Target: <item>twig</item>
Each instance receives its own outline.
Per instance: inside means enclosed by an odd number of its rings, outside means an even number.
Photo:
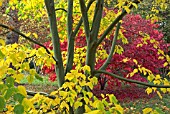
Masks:
[[[55,11],[57,11],[61,10],[67,13],[67,12],[68,11],[63,8],[56,8]]]

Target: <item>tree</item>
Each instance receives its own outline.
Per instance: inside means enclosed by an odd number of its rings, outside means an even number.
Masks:
[[[58,110],[61,113],[74,113],[81,114],[85,112],[98,113],[115,112],[123,113],[123,110],[113,95],[108,95],[111,104],[107,103],[105,99],[101,101],[94,97],[90,91],[98,80],[94,77],[99,77],[101,73],[106,74],[124,81],[135,83],[150,87],[146,90],[148,94],[152,92],[152,90],[156,91],[161,98],[160,92],[155,88],[163,88],[162,91],[166,92],[170,90],[165,88],[170,88],[169,84],[170,82],[166,79],[161,79],[159,74],[155,76],[150,70],[140,66],[135,59],[133,61],[138,67],[133,70],[129,75],[132,76],[138,72],[143,72],[148,73],[148,81],[155,83],[153,84],[141,82],[125,78],[109,72],[105,71],[111,60],[114,52],[118,53],[122,50],[122,46],[115,46],[117,40],[118,34],[121,34],[120,28],[122,19],[126,14],[130,12],[132,8],[137,6],[141,1],[136,0],[132,1],[124,0],[119,0],[115,7],[115,11],[107,12],[105,19],[103,15],[104,5],[104,0],[74,0],[76,1],[70,0],[67,1],[63,0],[59,1],[49,0],[24,1],[10,0],[9,5],[12,9],[14,7],[20,9],[21,18],[33,18],[30,16],[40,17],[47,11],[52,39],[53,51],[50,51],[47,47],[22,33],[14,28],[0,23],[1,27],[8,29],[20,35],[26,39],[42,47],[37,50],[29,50],[26,46],[17,44],[1,47],[0,55],[1,61],[1,71],[0,75],[2,79],[6,78],[6,83],[1,84],[3,96],[0,96],[0,100],[2,104],[0,108],[1,110],[5,106],[5,102],[12,96],[18,103],[13,109],[15,113],[20,112],[20,113],[27,112],[31,113],[50,112],[54,112]],[[14,83],[15,81],[19,82],[24,76],[23,71],[28,71],[30,75],[28,77],[29,82],[31,82],[33,77],[41,79],[37,73],[29,68],[28,63],[23,62],[25,58],[35,56],[38,65],[44,63],[48,66],[55,63],[55,71],[57,76],[58,86],[61,87],[58,91],[54,91],[49,95],[45,93],[37,94],[25,90],[23,86],[14,87]],[[84,39],[86,43],[85,65],[74,63],[74,58],[76,58],[75,51],[75,43],[74,41],[77,33],[82,27],[85,35]],[[95,69],[95,65],[97,60],[97,55],[96,55],[104,40],[110,34],[113,29],[115,29],[114,39],[113,37],[112,45],[106,60],[99,69]],[[63,56],[60,46],[60,42],[65,35],[68,44],[66,52],[67,56]],[[159,54],[167,60],[164,64],[165,67],[169,67],[170,58],[159,48]],[[61,22],[66,22],[61,28],[57,27],[61,24],[56,18],[56,14],[61,16]],[[42,105],[37,107],[40,108],[40,112],[35,108],[33,103]],[[34,96],[32,99],[25,98],[28,93]],[[16,70],[8,68],[10,63],[14,65]],[[150,40],[147,35],[143,34],[143,39]],[[56,10],[63,10],[66,12],[60,13],[56,13]],[[155,42],[155,46],[159,46],[159,42]],[[74,65],[76,65],[76,70],[72,70]],[[63,61],[64,57],[66,60],[66,65]],[[43,3],[45,3],[46,10],[45,11]],[[41,13],[35,13],[38,9]],[[62,29],[68,32],[62,33]],[[55,6],[60,7],[60,9],[56,9]],[[13,108],[8,107],[8,111]],[[155,2],[164,2],[159,0]],[[60,15],[66,15],[66,18]],[[67,10],[63,9],[67,6]],[[9,74],[8,78],[5,74]],[[103,99],[106,96],[102,95]],[[76,19],[80,16],[79,20]],[[143,45],[146,42],[142,42]]]

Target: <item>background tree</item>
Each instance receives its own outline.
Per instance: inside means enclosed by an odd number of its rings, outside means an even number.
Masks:
[[[7,84],[2,82],[1,87],[2,88],[1,92],[0,101],[1,105],[0,110],[4,107],[9,98],[13,96],[14,100],[17,101],[17,105],[14,105],[14,108],[8,107],[8,111],[12,110],[16,113],[18,112],[22,113],[26,112],[31,113],[41,113],[45,112],[62,113],[74,113],[81,114],[85,112],[98,113],[123,113],[123,110],[117,101],[114,95],[106,95],[102,95],[103,99],[102,101],[98,100],[91,92],[94,86],[97,82],[97,78],[102,73],[112,76],[121,80],[146,86],[151,87],[146,90],[149,95],[154,89],[161,98],[160,92],[156,88],[165,88],[161,91],[169,92],[169,81],[166,79],[162,79],[159,74],[154,75],[151,70],[141,66],[135,58],[133,61],[137,67],[128,75],[132,76],[139,72],[148,74],[148,80],[152,83],[146,83],[125,78],[109,72],[105,70],[110,63],[114,52],[120,53],[122,49],[121,45],[116,45],[118,35],[122,33],[119,29],[121,28],[121,21],[124,16],[131,11],[132,8],[137,6],[141,1],[136,0],[132,1],[124,0],[118,0],[115,7],[115,11],[107,12],[107,16],[104,17],[103,11],[104,9],[104,0],[88,0],[90,1],[82,0],[77,1],[69,0],[67,1],[63,0],[59,1],[49,0],[23,1],[11,0],[9,3],[9,7],[13,7],[17,8],[22,19],[31,18],[35,15],[35,18],[41,17],[47,11],[51,35],[52,39],[53,51],[49,50],[46,46],[22,33],[13,27],[10,27],[0,23],[1,27],[8,29],[18,34],[28,40],[42,47],[37,50],[35,49],[30,50],[27,46],[14,44],[15,45],[3,46],[1,48],[0,55],[1,63],[0,61],[1,69],[0,78],[2,79],[6,78],[6,74],[10,75],[6,80]],[[55,63],[55,71],[57,78],[59,90],[53,92],[49,95],[45,93],[40,93],[46,96],[27,91],[23,86],[14,87],[14,81],[19,82],[24,77],[23,70],[29,73],[28,79],[30,83],[34,76],[39,79],[41,79],[39,75],[34,70],[29,68],[28,63],[24,63],[24,59],[36,55],[37,65],[41,65],[42,63],[48,66]],[[109,54],[104,57],[108,57],[101,66],[97,70],[95,67],[98,57],[97,55],[105,38],[110,35],[112,29],[116,30],[114,36]],[[85,37],[83,37],[86,43],[85,50],[84,64],[77,64],[75,49],[75,38],[78,32],[82,28],[84,31]],[[168,67],[170,60],[169,56],[165,55],[163,51],[159,49],[159,56],[166,58],[164,65],[164,67]],[[68,44],[66,52],[62,51],[60,47],[62,40],[66,40]],[[145,41],[151,41],[150,37],[143,32],[143,42],[140,42],[141,45],[145,44]],[[56,13],[56,6],[61,6],[61,8],[68,8],[62,13]],[[61,15],[61,22],[65,22],[64,24],[59,22],[56,17],[56,14]],[[15,70],[8,67],[11,62],[15,66]],[[27,98],[27,94],[34,95],[31,99]],[[158,42],[154,42],[156,47],[154,48],[159,48]],[[110,104],[104,98],[108,96]],[[38,104],[38,110],[34,106],[34,104]],[[59,24],[62,28],[60,32]],[[157,3],[164,2],[159,0]],[[66,18],[62,17],[66,14]],[[45,6],[46,10],[44,8],[44,2]],[[64,65],[64,59],[66,60]],[[39,11],[38,13],[34,11]],[[74,69],[75,64],[75,71]]]

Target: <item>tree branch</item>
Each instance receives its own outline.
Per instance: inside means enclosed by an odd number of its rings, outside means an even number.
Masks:
[[[78,24],[75,29],[73,33],[74,33],[73,36],[74,38],[78,32],[79,29],[82,24],[83,21],[82,17],[81,17]],[[89,0],[88,4],[87,5],[87,11],[88,11],[91,5],[95,0]]]
[[[80,4],[81,11],[84,24],[85,33],[86,37],[86,41],[88,42],[90,38],[90,30],[88,17],[87,13],[87,9],[85,3],[85,1],[83,0],[79,0]]]
[[[124,81],[133,83],[145,86],[150,87],[163,88],[170,88],[170,85],[156,85],[142,82],[135,80],[128,79],[123,77],[121,77],[115,74],[108,72],[104,70],[98,70],[94,71],[94,74],[103,73],[109,75],[113,77]]]
[[[61,10],[67,13],[67,12],[68,11],[63,8],[56,8],[55,11],[57,11]]]
[[[58,78],[57,78],[58,80],[58,84],[60,88],[64,82],[64,77],[65,77],[64,73],[64,69],[62,57],[60,45],[60,38],[58,32],[57,23],[55,11],[54,4],[54,0],[45,0],[45,5],[47,10],[49,21],[50,26],[50,30],[52,34],[52,40],[53,44],[54,56],[57,61],[58,59],[58,65],[55,66],[55,71]]]
[[[114,38],[112,42],[111,50],[108,57],[105,62],[100,68],[99,70],[105,70],[112,58],[115,48],[116,43],[118,36],[119,31],[121,23],[119,22],[117,25],[117,27],[115,33]]]
[[[47,53],[51,55],[51,52],[47,49],[49,48],[47,48],[42,44],[36,41],[29,37],[27,37],[27,36],[16,29],[13,28],[3,24],[0,24],[0,26],[4,28],[12,31],[18,34],[18,35],[22,35],[21,36],[29,41],[34,43],[42,47],[46,50]],[[58,62],[52,55],[52,57],[56,63],[57,65],[58,63]]]
[[[114,20],[104,32],[101,36],[97,43],[98,46],[104,39],[113,28],[127,13],[124,9],[121,14]]]
[[[102,18],[102,14],[103,10],[104,0],[98,0],[96,4],[95,13],[94,14],[92,26],[91,31],[91,35],[93,40],[97,40],[98,35],[100,27],[100,23]]]
[[[119,21],[128,13],[123,9],[121,14],[114,20],[104,32],[98,41],[97,44],[98,45],[101,43],[108,34]],[[138,4],[144,0],[134,0],[133,2],[137,4]],[[133,7],[133,5],[130,5],[129,9],[132,9]],[[127,3],[124,4],[127,5]]]
[[[73,29],[72,31],[73,25],[73,20],[72,22],[73,18],[73,15],[72,17],[73,11],[73,0],[68,0],[68,6],[67,21],[67,35],[68,39],[67,42],[68,40],[67,55],[67,60],[65,74],[66,75],[68,71],[69,73],[72,68],[73,66],[74,50],[74,44]]]

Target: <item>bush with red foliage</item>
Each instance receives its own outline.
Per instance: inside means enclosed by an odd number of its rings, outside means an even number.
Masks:
[[[142,42],[142,40],[143,36],[139,32],[146,33],[149,35],[151,39],[154,39],[160,43],[159,48],[162,49],[166,49],[167,45],[163,42],[162,37],[163,39],[163,34],[157,30],[156,30],[158,26],[159,25],[151,23],[151,22],[152,21],[143,19],[140,15],[132,15],[128,14],[123,20],[122,27],[123,25],[124,30],[123,34],[127,39],[129,43],[127,44],[123,44],[120,39],[119,41],[118,39],[117,44],[121,45],[124,49],[124,50],[123,54],[119,55],[120,54],[114,54],[113,59],[112,57],[111,64],[107,67],[107,71],[117,74],[121,76],[126,77],[129,73],[133,71],[133,69],[137,67],[135,63],[134,64],[133,59],[135,59],[139,62],[137,63],[140,64],[144,67],[151,70],[155,74],[160,72],[159,69],[163,67],[163,64],[164,60],[159,60],[158,58],[159,56],[157,52],[157,49],[154,48],[152,43],[148,40],[147,43],[149,44],[145,44],[141,46],[137,47],[138,44]],[[113,78],[109,76],[105,76],[108,78],[106,79],[104,78],[100,78],[103,80],[99,80],[101,86],[105,85],[106,84],[101,84],[107,82],[109,86],[108,87],[118,86],[122,86],[122,81]],[[81,28],[75,40],[75,44],[77,48],[82,47],[84,47],[86,44],[85,40],[85,36],[82,29]],[[52,67],[43,66],[42,70],[44,74],[50,74],[50,78],[48,78],[52,81],[54,81],[56,77],[55,72],[54,65],[50,66]],[[111,46],[111,40],[113,39],[114,35],[113,33],[111,36],[110,34],[110,39],[106,39],[105,41],[107,45],[103,45],[106,50],[109,50]],[[135,76],[129,78],[136,80],[143,81],[141,82],[146,82],[147,80],[138,73],[139,74],[135,74]],[[61,43],[61,48],[62,52],[67,50],[67,42],[65,41]],[[104,62],[106,60],[99,60],[96,64],[96,69],[100,68],[100,67]],[[53,49],[51,42],[45,42],[44,45],[51,50]],[[123,59],[127,57],[132,59],[128,60],[130,61],[124,62],[123,63]]]
[[[160,26],[156,24],[150,22],[152,21],[144,19],[139,15],[133,15],[129,14],[123,18],[123,22],[122,25],[124,29],[122,33],[127,39],[129,43],[124,45],[121,39],[116,42],[124,48],[124,52],[120,55],[115,53],[111,61],[111,63],[107,68],[107,71],[117,74],[121,76],[125,77],[136,68],[137,68],[136,64],[133,61],[133,59],[136,59],[141,66],[146,68],[150,70],[155,74],[159,73],[160,74],[161,74],[160,69],[163,68],[163,64],[165,61],[165,59],[159,59],[158,49],[161,49],[166,53],[168,49],[168,44],[164,43],[163,36],[162,32],[161,32],[156,29]],[[109,88],[115,86],[115,85],[119,86],[123,83],[121,81],[113,78],[109,76],[105,76],[108,78],[108,82]],[[138,73],[131,77],[127,77],[129,78],[140,81],[145,82],[147,81],[143,74],[139,73]],[[105,49],[110,49],[111,45],[111,41],[113,40],[113,35],[109,38],[111,39],[106,39],[105,41],[107,45],[104,45]],[[143,36],[142,37],[141,33],[145,33],[149,35],[150,39],[145,42],[147,44],[143,44]],[[154,43],[149,40],[153,39],[158,42],[159,42],[158,47],[159,48],[154,48]],[[127,62],[123,62],[124,57],[125,58],[131,58]],[[102,60],[98,63],[102,64],[104,61]],[[141,46],[138,46],[138,44],[142,44]]]

